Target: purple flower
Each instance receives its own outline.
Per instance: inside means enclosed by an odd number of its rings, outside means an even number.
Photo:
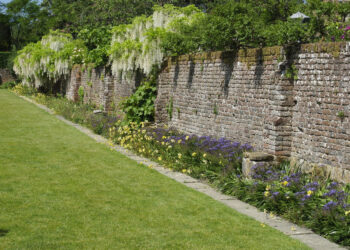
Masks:
[[[334,209],[338,204],[337,203],[333,201],[329,201],[328,203],[323,206],[324,211],[325,210],[329,210],[327,211]]]
[[[273,192],[272,195],[274,197],[276,197],[281,193],[277,191],[278,192]]]
[[[331,182],[327,188],[328,189],[330,190],[331,189],[337,188],[339,184],[337,182],[333,181],[334,182]]]

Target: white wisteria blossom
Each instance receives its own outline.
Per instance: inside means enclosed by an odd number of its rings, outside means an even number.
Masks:
[[[157,7],[152,15],[147,18],[143,16],[134,19],[133,23],[129,25],[121,25],[114,28],[111,46],[110,59],[112,71],[115,76],[129,75],[125,73],[141,70],[144,74],[149,75],[151,72],[154,66],[160,66],[167,54],[161,49],[162,35],[167,31],[171,31],[172,22],[182,17],[186,17],[190,20],[194,14],[199,12],[199,9],[193,6],[182,8],[175,7],[171,5],[166,5],[163,7]]]
[[[45,36],[38,42],[29,44],[20,51],[15,59],[13,68],[16,74],[22,79],[22,83],[37,88],[44,86],[49,87],[53,85],[61,79],[65,79],[69,76],[72,65],[76,63],[80,63],[81,56],[87,51],[81,41],[73,39],[71,35],[57,31],[51,31],[49,35]]]

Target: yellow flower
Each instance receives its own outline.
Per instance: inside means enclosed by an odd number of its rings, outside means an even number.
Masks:
[[[206,152],[205,154],[203,154],[204,159],[207,155]]]
[[[179,140],[178,143],[179,144],[183,141],[181,140]]]
[[[171,142],[174,143],[176,141],[173,139],[171,139]]]
[[[260,224],[264,229],[266,226],[266,225],[262,223]]]
[[[287,186],[288,185],[288,181],[284,181],[283,183],[282,181],[282,185]]]
[[[345,214],[346,216],[350,214],[350,210],[349,210],[345,212]]]
[[[164,145],[164,141],[160,143],[162,144],[163,145]]]
[[[266,191],[269,191],[271,188],[271,186],[269,185],[266,186]]]
[[[293,225],[291,228],[291,231],[296,231],[296,229]]]
[[[195,152],[194,152],[192,153],[192,157],[194,157],[198,154]]]
[[[182,169],[182,173],[186,173],[188,171],[186,169]]]
[[[171,149],[173,147],[170,145],[169,144],[168,149]]]
[[[163,136],[162,139],[166,139],[166,136]]]
[[[182,154],[180,152],[178,155],[179,160],[180,159],[182,158]]]
[[[308,190],[307,192],[307,196],[311,196],[313,193],[313,191],[312,190]]]
[[[265,191],[264,194],[265,197],[268,197],[270,193],[269,191]]]
[[[185,140],[188,140],[189,138],[189,136],[186,136]]]
[[[158,157],[158,161],[162,161],[162,157]]]

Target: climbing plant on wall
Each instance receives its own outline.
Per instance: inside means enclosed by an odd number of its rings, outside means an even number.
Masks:
[[[84,58],[87,51],[86,48],[81,40],[74,40],[70,34],[63,33],[59,31],[51,31],[49,35],[45,36],[38,43],[30,43],[20,51],[19,51],[14,63],[14,71],[22,80],[23,84],[29,85],[37,88],[42,86],[51,87],[46,85],[53,84],[62,78],[66,78],[70,73],[71,68],[73,64],[77,64],[84,63]]]
[[[164,7],[156,6],[153,15],[148,17],[142,16],[135,18],[131,24],[127,25],[120,25],[113,28],[113,34],[110,52],[110,60],[112,63],[112,71],[114,75],[118,75],[139,69],[146,75],[150,74],[154,66],[158,66],[162,63],[163,59],[167,54],[166,51],[162,50],[161,44],[168,31],[175,32],[174,25],[177,21],[190,22],[200,15],[205,15],[199,9],[192,5],[182,8],[176,7],[172,5],[165,5]]]

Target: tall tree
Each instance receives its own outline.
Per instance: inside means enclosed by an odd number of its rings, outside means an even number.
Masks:
[[[41,8],[39,4],[35,1],[31,0],[13,0],[7,4],[5,4],[6,8],[6,15],[8,16],[9,20],[11,39],[12,44],[18,49],[29,42],[33,42],[39,40],[42,35],[46,34],[52,25],[49,18],[46,10]]]
[[[148,15],[152,14],[154,5],[156,4],[160,5],[171,4],[178,6],[185,6],[189,4],[196,4],[197,6],[205,8],[207,3],[212,2],[209,0],[54,0],[56,1],[48,0],[43,0],[42,5],[51,15],[50,15],[54,23],[54,28],[63,29],[76,34],[80,30],[87,27],[94,28],[102,26],[118,25],[124,23],[128,23],[135,17],[141,15]]]

